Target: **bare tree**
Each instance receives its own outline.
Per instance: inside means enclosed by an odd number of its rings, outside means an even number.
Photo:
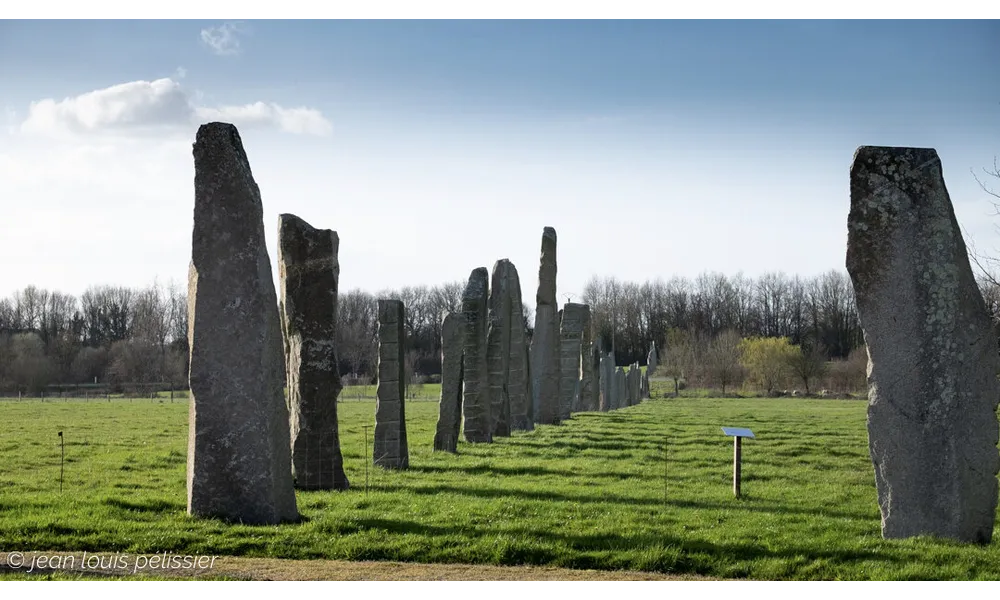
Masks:
[[[722,389],[724,395],[727,387],[737,384],[742,380],[742,370],[740,362],[740,349],[741,337],[735,330],[725,330],[718,335],[709,343],[706,358],[706,368],[712,381],[720,385]]]
[[[792,346],[792,350],[785,356],[785,361],[792,373],[803,382],[806,394],[810,394],[810,382],[822,377],[827,372],[827,359],[826,352],[821,343],[805,343],[799,346]]]

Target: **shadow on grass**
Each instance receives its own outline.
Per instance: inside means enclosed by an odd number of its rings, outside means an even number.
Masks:
[[[527,476],[587,477],[586,478],[626,479],[634,476],[627,473],[615,472],[593,472],[556,469],[535,466],[513,467],[507,467],[487,465],[469,466],[447,466],[423,465],[409,467],[409,472],[450,474],[460,472],[470,475]]]
[[[747,496],[738,501],[720,502],[669,499],[665,502],[661,499],[605,494],[600,496],[578,495],[547,491],[516,489],[500,489],[465,487],[458,487],[447,485],[436,485],[413,487],[384,484],[379,486],[380,491],[427,495],[435,495],[444,493],[488,499],[538,500],[588,504],[623,504],[649,506],[668,506],[676,508],[711,510],[731,510],[735,509],[758,513],[789,514],[864,520],[872,518],[871,514],[859,512],[836,511],[825,508],[807,509],[759,501]]]
[[[664,572],[680,571],[708,573],[717,569],[711,563],[723,560],[727,562],[806,558],[813,560],[827,560],[842,564],[866,561],[882,561],[888,563],[898,563],[908,559],[877,550],[819,549],[814,546],[786,546],[775,549],[762,544],[742,542],[722,543],[662,534],[637,534],[623,535],[611,533],[587,534],[565,534],[551,531],[526,529],[503,529],[502,534],[515,538],[504,549],[493,554],[491,562],[506,565],[532,564],[537,565],[555,564],[572,568],[636,568]],[[498,532],[492,528],[468,527],[447,527],[402,520],[373,518],[356,521],[352,527],[339,529],[340,533],[378,531],[393,534],[425,536],[462,536],[467,539],[495,537]],[[631,559],[626,555],[635,552],[660,551],[661,557]],[[378,558],[398,560],[390,549],[374,551]],[[570,556],[557,552],[560,546],[579,554]]]

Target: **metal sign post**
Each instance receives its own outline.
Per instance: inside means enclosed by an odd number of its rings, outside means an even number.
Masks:
[[[755,436],[751,430],[746,428],[734,428],[722,427],[724,435],[734,437],[733,481],[733,488],[734,496],[738,498],[741,496],[741,440],[745,437],[755,439]]]

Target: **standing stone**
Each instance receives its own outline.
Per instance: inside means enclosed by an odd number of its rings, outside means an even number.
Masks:
[[[553,227],[544,227],[542,239],[538,287],[536,297],[535,325],[531,342],[531,375],[533,383],[534,422],[541,424],[558,424],[560,420],[560,381],[561,377],[559,344],[560,340],[560,326],[556,298],[556,280],[557,274],[556,251],[556,233]]]
[[[658,353],[655,341],[650,342],[650,349],[647,355],[647,368],[646,373],[648,377],[654,375],[658,365]]]
[[[349,483],[344,471],[338,432],[337,399],[342,387],[340,379],[335,342],[339,270],[338,254],[339,240],[337,233],[328,229],[318,230],[294,215],[282,213],[279,217],[278,256],[280,291],[280,310],[285,351],[293,474],[295,485],[303,489],[348,489]]]
[[[490,403],[491,407],[492,433],[493,437],[509,437],[511,432],[510,419],[511,410],[508,384],[511,358],[512,314],[512,300],[510,292],[509,270],[512,265],[508,259],[500,259],[494,265],[491,280],[488,308],[487,360]]]
[[[404,356],[405,352],[404,315],[405,308],[401,300],[380,298],[377,302],[378,318],[378,373],[373,458],[374,465],[390,469],[408,469],[408,450],[405,415],[405,374]]]
[[[602,354],[600,360],[600,387],[601,391],[600,406],[600,411],[607,412],[615,409],[613,392],[615,377],[613,353]]]
[[[512,263],[508,263],[507,282],[511,307],[510,328],[511,326],[510,355],[508,369],[508,389],[511,430],[534,430],[531,415],[532,402],[531,383],[529,375],[529,364],[527,338],[524,319],[524,310],[518,272]]]
[[[582,369],[582,343],[585,324],[589,317],[589,305],[574,303],[566,303],[560,314],[561,319],[560,336],[560,371],[561,375],[560,386],[560,420],[569,419],[574,409],[579,411],[579,396],[581,387]]]
[[[626,388],[626,374],[623,367],[616,367],[615,376],[614,403],[615,409],[627,407]]]
[[[462,409],[464,326],[463,313],[447,313],[442,324],[442,363],[441,394],[439,408],[439,417],[434,442],[434,450],[457,453],[457,444],[460,433]]]
[[[626,373],[626,405],[631,406],[635,404],[637,400],[636,395],[637,390],[636,385],[638,372],[636,368],[636,363],[629,365],[629,369]]]
[[[488,276],[486,268],[481,267],[472,271],[463,296],[463,316],[464,320],[463,394],[464,432],[466,441],[474,443],[492,443],[492,434],[491,401],[488,374]]]
[[[189,381],[190,387],[187,480],[188,514],[250,524],[274,524],[298,518],[291,466],[289,416],[283,393],[284,360],[277,300],[265,239],[261,198],[237,129],[229,123],[211,123],[200,126],[193,149],[195,169],[195,205],[188,293]]]
[[[885,539],[929,535],[969,542],[990,543],[998,497],[998,421],[995,413],[1000,395],[1000,363],[989,317],[969,263],[966,247],[944,182],[939,157],[934,149],[859,147],[851,168],[851,207],[848,223],[847,267],[852,280],[869,357],[868,377],[869,387],[868,433]]]
[[[599,385],[598,387],[600,357],[592,336],[592,325],[591,314],[589,305],[584,305],[583,324],[581,347],[581,376],[579,401],[574,410],[583,411],[597,411],[599,407]]]

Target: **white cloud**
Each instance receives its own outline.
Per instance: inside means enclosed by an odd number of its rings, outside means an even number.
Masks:
[[[184,67],[179,66],[175,71],[175,75],[177,79],[182,79],[186,77],[187,71]]]
[[[202,29],[200,33],[201,41],[219,55],[239,55],[241,48],[239,36],[247,33],[246,27],[239,23],[226,23],[219,26]]]
[[[258,102],[241,106],[225,106],[217,108],[200,108],[195,111],[201,121],[221,121],[230,122],[238,126],[275,125],[285,132],[298,134],[327,135],[332,132],[332,124],[317,110],[304,107],[287,109],[272,103]]]
[[[136,81],[116,85],[59,101],[47,98],[30,104],[28,117],[21,125],[22,131],[29,133],[79,133],[100,130],[132,129],[174,125],[189,120],[192,110],[187,97],[178,83],[168,78],[151,81]]]
[[[268,127],[295,134],[330,135],[332,126],[319,110],[305,107],[286,108],[274,103],[257,102],[240,106],[200,106],[196,104],[204,95],[196,94],[194,101],[176,80],[165,78],[152,81],[136,81],[112,86],[61,100],[45,99],[31,103],[27,117],[20,125],[21,132],[59,137],[93,133],[138,133],[152,129],[189,127],[197,123],[211,120],[226,121],[245,127]]]

